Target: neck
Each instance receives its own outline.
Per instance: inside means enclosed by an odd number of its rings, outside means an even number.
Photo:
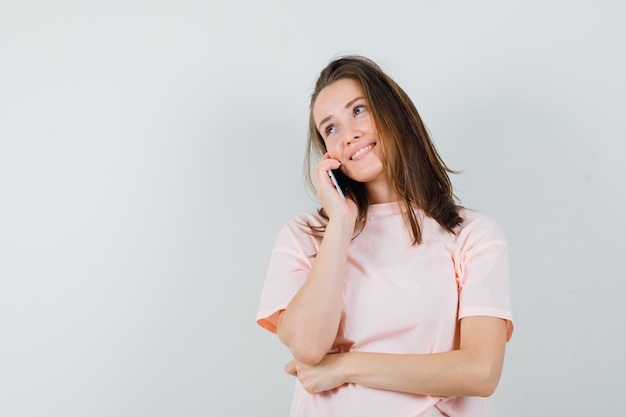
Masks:
[[[370,203],[375,204],[386,203],[398,201],[398,197],[389,184],[385,181],[384,183],[367,183],[366,186]]]

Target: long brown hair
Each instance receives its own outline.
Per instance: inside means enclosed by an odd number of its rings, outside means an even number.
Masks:
[[[352,79],[359,83],[362,88],[376,127],[382,147],[388,177],[403,209],[406,225],[412,236],[414,245],[422,242],[421,227],[413,208],[418,207],[435,220],[447,231],[454,233],[454,228],[462,223],[448,174],[456,172],[447,167],[435,148],[414,104],[401,87],[380,69],[377,64],[367,58],[359,56],[345,56],[332,61],[321,72],[317,80],[310,104],[308,143],[305,161],[305,174],[309,184],[314,188],[311,176],[311,164],[316,164],[326,151],[324,140],[318,131],[313,118],[313,107],[320,91],[339,79]],[[343,175],[342,179],[347,185],[347,194],[357,203],[358,211],[357,224],[362,228],[365,224],[370,203],[365,186]],[[310,228],[317,235],[323,232],[323,228]],[[329,219],[320,207],[319,212],[324,218]]]

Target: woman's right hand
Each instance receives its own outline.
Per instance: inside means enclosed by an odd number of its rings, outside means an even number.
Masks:
[[[280,339],[289,349],[295,359],[302,364],[315,365],[320,362],[332,347],[337,335],[342,314],[344,283],[348,259],[348,249],[353,237],[356,217],[358,212],[355,202],[348,197],[344,200],[335,188],[328,172],[333,169],[338,169],[342,163],[326,154],[313,170],[312,177],[320,201],[329,219],[319,248],[306,279],[283,312],[279,314],[277,325],[277,333]]]
[[[314,169],[314,181],[318,198],[330,220],[336,220],[354,223],[358,212],[356,204],[347,195],[345,201],[336,189],[329,175],[330,170],[338,169],[341,165],[340,161],[331,157],[327,152]]]

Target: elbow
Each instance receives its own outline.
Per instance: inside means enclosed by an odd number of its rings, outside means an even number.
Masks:
[[[331,346],[326,347],[312,342],[301,337],[289,337],[281,332],[279,327],[278,335],[280,340],[288,347],[290,352],[294,359],[301,363],[313,366],[318,364],[328,352]]]
[[[293,357],[299,362],[308,365],[313,366],[318,364],[324,357],[328,353],[328,349],[323,349],[318,346],[315,346],[311,344],[293,344],[292,346],[288,345],[290,351]]]
[[[475,396],[476,396],[485,398],[490,396],[494,393],[497,386],[497,384],[486,384],[477,389]]]
[[[486,365],[478,367],[473,378],[474,383],[472,385],[473,396],[488,397],[494,393],[497,387],[500,378],[501,368],[495,366]]]

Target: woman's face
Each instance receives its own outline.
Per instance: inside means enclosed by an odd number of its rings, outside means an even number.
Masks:
[[[313,118],[319,132],[324,140],[329,156],[341,162],[341,170],[349,177],[356,181],[366,183],[366,187],[389,187],[386,175],[382,149],[375,124],[363,91],[359,83],[351,79],[342,79],[332,83],[320,91],[313,107]]]

